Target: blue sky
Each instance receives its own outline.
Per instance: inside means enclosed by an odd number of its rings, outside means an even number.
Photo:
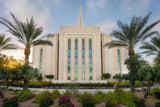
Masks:
[[[83,7],[82,8],[83,25],[86,26],[100,26],[101,30],[102,31],[108,34],[114,29],[117,28],[116,23],[119,20],[123,22],[124,23],[129,23],[133,15],[140,16],[144,16],[151,11],[153,12],[150,18],[149,23],[150,23],[159,19],[160,19],[160,0],[0,0],[0,15],[1,17],[5,17],[6,19],[11,20],[9,13],[10,12],[14,13],[20,20],[24,21],[32,16],[34,17],[35,21],[38,25],[39,26],[43,26],[44,31],[42,35],[46,34],[50,34],[58,32],[60,26],[75,26],[77,25],[79,10],[79,6]],[[14,51],[6,51],[5,53],[9,55],[15,56],[15,58],[20,58],[24,57],[23,52],[23,50],[18,50]],[[1,25],[0,26],[0,33],[4,33],[8,36],[12,36],[10,34],[6,32],[6,28]],[[147,60],[151,61],[153,57],[145,57],[143,54],[143,57]],[[153,29],[157,30],[160,30],[160,25],[158,25]],[[19,44],[14,37],[12,42]],[[32,55],[30,55],[30,62],[32,59]],[[139,52],[139,48],[136,48],[136,51]]]

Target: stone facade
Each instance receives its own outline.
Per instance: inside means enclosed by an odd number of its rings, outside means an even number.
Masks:
[[[39,68],[40,73],[44,76],[48,74],[50,74],[54,75],[54,80],[58,80],[63,81],[68,80],[68,50],[68,40],[71,40],[71,50],[70,55],[71,53],[70,74],[70,80],[75,80],[75,74],[76,76],[75,67],[75,40],[77,40],[78,44],[77,55],[78,53],[78,65],[77,63],[78,69],[77,67],[78,76],[77,80],[81,81],[85,80],[86,81],[92,80],[93,81],[98,80],[102,80],[102,74],[105,73],[111,73],[112,76],[119,73],[123,74],[128,72],[125,65],[124,66],[124,61],[127,57],[127,49],[123,47],[113,48],[104,47],[104,44],[111,41],[113,39],[111,35],[107,35],[103,33],[100,33],[100,27],[96,26],[83,26],[82,16],[81,12],[81,8],[80,10],[78,22],[78,26],[64,26],[60,27],[60,32],[52,35],[48,35],[48,40],[50,40],[53,44],[53,46],[34,46],[33,49],[33,66]],[[85,77],[86,78],[82,79],[82,40],[86,41],[85,42]],[[89,52],[89,40],[91,40],[92,44],[92,50],[91,48],[92,54],[91,66],[90,68],[89,57],[90,53]],[[90,78],[90,73],[91,71],[92,76],[91,80]],[[119,50],[119,61],[118,58],[118,48]]]

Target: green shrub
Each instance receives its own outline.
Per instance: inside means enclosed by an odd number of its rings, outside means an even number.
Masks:
[[[119,103],[118,98],[118,96],[115,96],[117,95],[111,92],[110,92],[104,96],[104,102],[107,104],[112,104],[110,103],[117,104]]]
[[[66,92],[62,94],[62,96],[66,96],[70,98],[72,96],[68,89],[66,89]]]
[[[40,103],[41,99],[46,95],[50,94],[48,90],[44,91],[43,91],[37,95],[36,96],[34,100],[33,99],[32,103]]]
[[[45,77],[49,79],[53,79],[54,77],[54,75],[45,75]]]
[[[151,91],[149,93],[149,95],[151,95],[155,96],[155,92],[160,92],[160,88],[155,88],[151,89]]]
[[[104,100],[104,98],[106,94],[100,91],[98,91],[94,96],[95,104],[100,103],[102,103]]]
[[[35,98],[35,94],[34,94],[29,90],[24,90],[22,91],[18,94],[14,96],[17,97],[18,97],[18,101],[22,102],[33,98],[34,96]]]
[[[59,91],[58,90],[57,88],[56,90],[52,91],[52,93],[51,94],[53,99],[56,99],[60,97],[61,95]]]
[[[70,102],[70,98],[66,96],[63,96],[59,97],[59,101],[58,99],[59,105],[62,105],[66,103]]]
[[[43,79],[42,75],[39,75],[37,78],[38,81],[41,81]]]
[[[111,75],[110,73],[106,73],[102,74],[102,77],[106,79],[108,79],[112,76]]]
[[[142,97],[142,99],[135,99],[134,102],[136,105],[136,107],[145,107],[145,101]]]
[[[119,104],[118,104],[111,102],[107,102],[105,106],[106,107],[119,107]]]
[[[82,103],[83,107],[94,107],[95,103],[95,101],[93,95],[85,92],[86,93],[84,93],[80,95],[79,94],[78,100]]]
[[[160,102],[156,102],[155,107],[160,107]]]
[[[135,95],[131,93],[126,93],[125,91],[121,90],[119,90],[116,94],[116,95],[118,98],[118,102],[124,105],[131,107],[136,107],[136,103],[135,105],[134,101],[136,98],[138,101],[139,98]]]
[[[155,93],[156,98],[160,99],[160,92],[155,92],[154,95]]]
[[[40,107],[47,107],[53,104],[53,100],[51,94],[46,94],[48,95],[45,95],[41,98],[40,103]]]
[[[3,104],[3,107],[18,107],[18,100],[17,102],[18,98],[17,97],[14,97],[10,98],[5,98],[2,100]]]

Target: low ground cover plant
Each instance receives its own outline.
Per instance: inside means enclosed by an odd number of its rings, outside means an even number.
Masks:
[[[50,94],[48,90],[44,90],[46,91],[43,91],[37,95],[36,96],[34,100],[33,99],[32,103],[40,103],[41,99],[46,95],[49,95]]]
[[[35,98],[35,94],[33,93],[29,90],[24,90],[22,91],[18,94],[14,96],[17,97],[18,97],[18,101],[22,102],[33,98],[34,96]]]
[[[160,92],[160,88],[155,88],[151,89],[151,91],[149,93],[149,95],[151,95],[155,96],[155,92]]]
[[[47,107],[53,104],[53,99],[51,94],[46,94],[48,95],[45,95],[41,98],[40,103],[40,107]]]
[[[102,103],[104,100],[104,98],[106,94],[101,91],[98,91],[94,96],[95,103],[97,104],[98,103]]]
[[[75,106],[72,102],[68,102],[66,103],[61,105],[61,107],[75,107]]]
[[[160,107],[160,102],[156,102],[155,107]]]
[[[94,107],[95,103],[95,100],[93,95],[85,92],[85,93],[82,94],[78,96],[78,101],[80,101],[82,103],[83,107]]]
[[[2,101],[3,103],[3,107],[18,107],[18,98],[16,97],[12,97],[8,98],[4,98]]]
[[[57,88],[56,90],[52,91],[52,93],[51,94],[53,99],[56,99],[60,97],[61,95],[61,94],[58,90]]]

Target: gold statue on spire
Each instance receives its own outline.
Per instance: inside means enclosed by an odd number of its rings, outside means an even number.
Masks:
[[[80,8],[81,10],[81,5]]]

